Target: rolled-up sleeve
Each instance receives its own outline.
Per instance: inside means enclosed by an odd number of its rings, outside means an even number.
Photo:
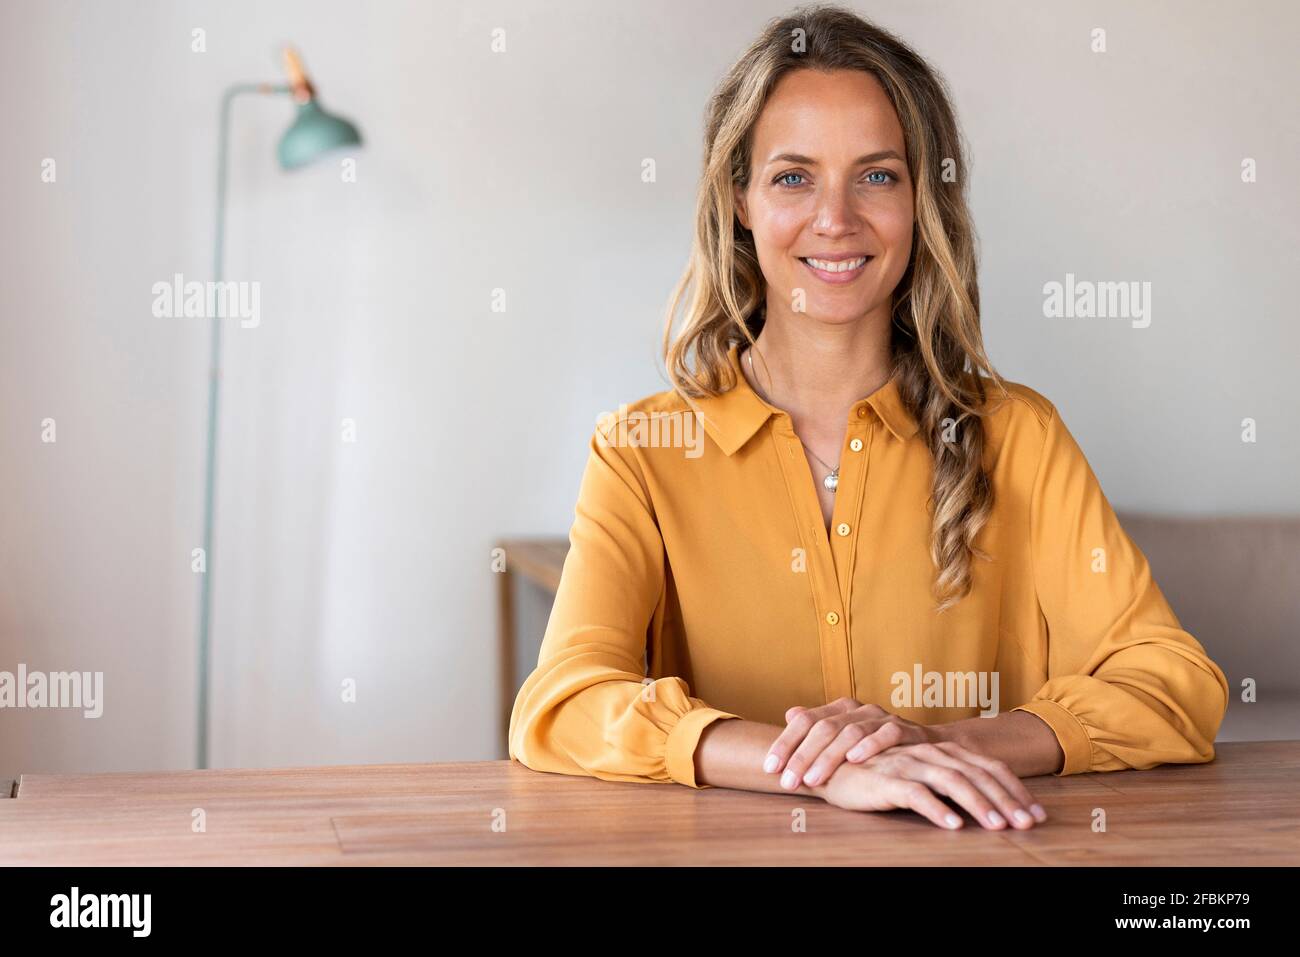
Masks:
[[[512,711],[509,733],[509,756],[533,770],[592,776],[609,781],[682,784],[695,788],[709,787],[696,781],[694,755],[702,731],[716,719],[737,717],[691,696],[686,682],[678,677],[647,678],[645,659],[648,629],[665,587],[665,552],[648,489],[633,450],[620,447],[607,437],[610,424],[593,432],[569,538],[570,546],[535,669],[520,688]]]
[[[1229,690],[1226,677],[1195,638],[1183,629],[1152,576],[1146,558],[1124,531],[1083,454],[1055,408],[1051,409],[1031,497],[1031,548],[1038,602],[1047,625],[1047,681],[1030,701],[1013,709],[1036,714],[1053,729],[1064,753],[1064,765],[1056,774],[1148,768],[1164,763],[1203,763],[1214,759],[1213,742],[1227,707]]]

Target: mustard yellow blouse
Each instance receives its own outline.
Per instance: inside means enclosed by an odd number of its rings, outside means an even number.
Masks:
[[[1032,712],[1052,727],[1066,756],[1061,774],[1210,761],[1229,692],[1224,674],[1176,618],[1153,578],[1144,556],[1124,532],[1087,461],[1052,403],[1027,386],[1009,382],[1010,402],[991,395],[985,446],[996,501],[991,520],[975,542],[996,561],[974,560],[972,593],[940,615],[934,611],[927,505],[933,462],[892,381],[854,405],[847,423],[831,532],[828,536],[809,466],[788,414],[762,401],[739,371],[738,345],[729,350],[738,385],[721,396],[689,401],[674,389],[648,396],[604,418],[591,437],[565,564],[536,668],[518,691],[509,729],[509,755],[532,769],[632,782],[676,782],[698,788],[693,752],[710,722],[733,716],[782,726],[791,705],[816,706],[847,695],[927,726],[1011,709]]]

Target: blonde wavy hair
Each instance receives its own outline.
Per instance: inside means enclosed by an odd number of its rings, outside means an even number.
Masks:
[[[981,410],[986,399],[986,377],[1006,396],[1005,385],[985,355],[980,328],[975,239],[966,200],[966,168],[962,139],[944,81],[903,41],[843,8],[815,4],[771,21],[721,81],[706,109],[704,167],[697,198],[695,231],[689,263],[669,301],[662,353],[672,386],[688,397],[716,396],[735,386],[735,374],[726,354],[734,343],[753,342],[765,319],[766,291],[753,236],[736,217],[733,187],[749,185],[752,132],[771,91],[784,74],[798,69],[863,70],[877,77],[893,104],[905,135],[907,165],[914,185],[915,224],[911,259],[893,295],[891,351],[899,393],[933,456],[930,553],[937,571],[933,587],[939,613],[970,593],[972,557],[990,558],[973,544],[991,514],[994,489],[982,463],[985,439]],[[680,333],[673,335],[675,319],[685,303]],[[940,177],[941,167],[954,171],[956,180]]]

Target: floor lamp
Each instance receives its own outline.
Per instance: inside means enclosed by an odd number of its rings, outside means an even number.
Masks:
[[[244,94],[291,95],[296,107],[294,121],[278,142],[277,156],[280,167],[287,171],[307,165],[333,150],[362,144],[356,126],[323,110],[294,50],[284,49],[284,66],[289,79],[288,84],[246,83],[231,85],[223,94],[220,105],[217,194],[214,251],[213,283],[222,282],[227,183],[227,164],[231,108],[235,98]],[[201,578],[198,647],[199,662],[197,768],[208,766],[212,557],[215,475],[220,375],[221,317],[211,317],[211,361],[208,405],[203,534],[204,571]]]

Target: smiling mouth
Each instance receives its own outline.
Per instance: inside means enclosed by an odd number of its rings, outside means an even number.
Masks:
[[[827,281],[842,282],[849,281],[862,273],[866,265],[873,260],[874,256],[862,256],[851,259],[841,260],[823,260],[811,257],[798,257],[814,274]]]

